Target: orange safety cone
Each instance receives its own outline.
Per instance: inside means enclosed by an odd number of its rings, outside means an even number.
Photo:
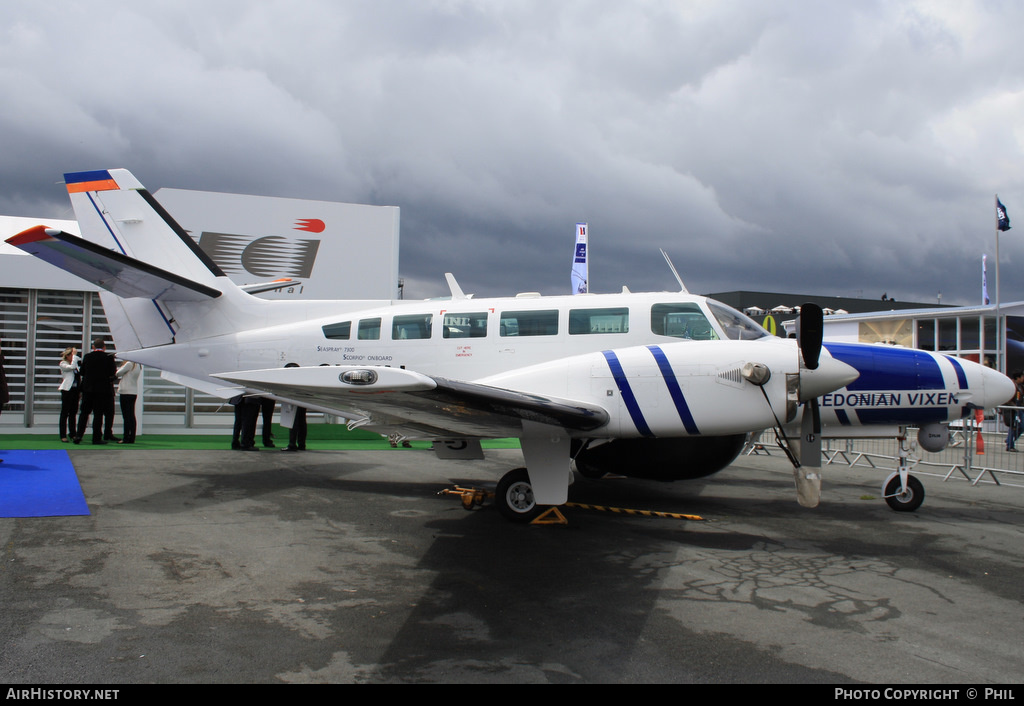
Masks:
[[[977,409],[975,412],[975,419],[978,426],[976,446],[976,453],[979,455],[984,455],[984,443],[982,434],[983,410]]]

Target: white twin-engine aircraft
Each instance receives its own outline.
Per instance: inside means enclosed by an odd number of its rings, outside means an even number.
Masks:
[[[573,467],[590,478],[608,473],[661,480],[693,479],[716,473],[737,458],[749,433],[794,424],[809,447],[792,451],[800,504],[816,506],[820,492],[820,452],[809,442],[836,429],[841,437],[875,424],[890,435],[900,426],[916,425],[941,438],[944,423],[961,418],[968,410],[1004,404],[1013,394],[1014,384],[1002,374],[969,361],[916,350],[853,344],[821,343],[821,309],[804,306],[799,342],[774,337],[746,316],[714,300],[682,292],[476,299],[464,294],[450,274],[451,299],[421,301],[266,301],[237,288],[128,170],[117,169],[64,175],[83,238],[39,225],[6,241],[105,289],[101,294],[119,357],[163,370],[164,377],[227,398],[246,392],[352,419],[349,425],[434,442],[439,455],[479,456],[481,438],[519,438],[526,467],[508,472],[497,485],[496,504],[506,517],[527,521],[545,506],[566,503]],[[917,508],[922,493],[904,473],[888,489],[901,507]]]

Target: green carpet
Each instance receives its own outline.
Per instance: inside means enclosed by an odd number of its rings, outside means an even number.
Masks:
[[[309,426],[306,445],[308,450],[358,450],[391,449],[388,440],[375,433],[358,430],[349,431],[344,425],[313,424]],[[173,450],[230,450],[230,435],[190,434],[156,435],[143,434],[137,437],[135,444],[129,448],[140,449]],[[91,435],[87,435],[81,444],[62,443],[56,433],[52,434],[24,434],[6,433],[0,434],[0,449],[37,450],[101,449],[118,448],[118,443],[96,447],[90,443]],[[499,439],[482,441],[483,448],[519,448],[518,439]],[[273,433],[275,445],[280,448],[287,446],[288,430],[275,423]],[[431,449],[431,442],[413,441],[412,447],[422,449]],[[261,447],[261,437],[257,434],[257,446]]]

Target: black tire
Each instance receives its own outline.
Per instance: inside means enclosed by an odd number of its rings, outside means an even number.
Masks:
[[[515,522],[526,523],[530,522],[540,514],[542,509],[534,500],[532,487],[526,468],[516,468],[505,474],[497,484],[495,500],[499,512],[506,518]]]
[[[891,509],[901,512],[912,512],[919,508],[923,502],[925,495],[923,484],[914,476],[907,476],[907,491],[904,495],[900,493],[901,485],[899,475],[895,473],[886,483],[883,491],[885,500]]]

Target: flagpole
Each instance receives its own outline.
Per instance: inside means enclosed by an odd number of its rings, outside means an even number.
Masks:
[[[995,225],[996,287],[996,305],[995,309],[996,317],[997,353],[998,359],[996,368],[1005,374],[1005,327],[1001,321],[1000,308],[1000,262],[999,239],[1000,230],[999,211],[999,203],[998,194],[996,194],[994,211],[996,220]]]

